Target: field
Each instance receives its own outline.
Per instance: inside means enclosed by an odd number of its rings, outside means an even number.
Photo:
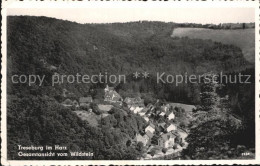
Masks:
[[[232,30],[217,30],[201,28],[177,28],[173,30],[172,37],[185,37],[201,39],[209,39],[213,41],[220,42],[226,44],[231,44],[241,48],[242,52],[243,52],[245,59],[252,63],[254,63],[255,57],[255,29],[248,29],[242,30],[244,29]]]
[[[94,127],[98,126],[98,121],[100,120],[100,116],[95,115],[95,113],[91,113],[83,110],[79,111],[73,111],[76,113],[78,117],[84,121],[87,121],[89,124],[90,125]]]

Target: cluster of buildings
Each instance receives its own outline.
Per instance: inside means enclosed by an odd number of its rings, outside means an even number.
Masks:
[[[162,148],[172,148],[176,142],[176,138],[179,137],[182,143],[187,136],[189,134],[184,130],[180,128],[179,129],[176,125],[169,123],[168,124],[164,122],[163,123],[159,123],[155,125],[152,123],[148,123],[150,124],[146,127],[143,135],[139,133],[137,134],[136,135],[135,140],[133,140],[137,143],[142,141],[143,145],[148,147],[152,145],[154,146],[158,146]],[[159,135],[157,135],[157,137],[153,142],[152,139],[156,133],[156,127],[158,127],[160,131]]]
[[[78,100],[78,102],[76,99],[72,100],[68,98],[64,100],[61,104],[66,107],[72,107],[74,106],[76,108],[88,106],[93,102],[93,100],[91,96],[87,97],[80,97]],[[67,95],[65,94],[63,94],[63,97],[67,97]],[[65,88],[64,91],[65,92],[66,92]]]
[[[180,137],[184,140],[187,136],[187,132],[177,127],[172,121],[175,117],[174,113],[170,109],[171,105],[167,104],[160,106],[157,104],[159,100],[154,104],[149,103],[146,107],[144,104],[144,99],[141,99],[141,97],[127,97],[124,99],[117,93],[113,87],[106,86],[104,90],[105,94],[104,95],[104,101],[110,103],[116,103],[121,106],[125,104],[128,108],[131,111],[135,114],[139,114],[148,124],[144,130],[144,134],[137,133],[135,139],[136,142],[142,142],[145,146],[149,146],[153,144],[157,145],[163,148],[168,148],[174,145],[176,141],[176,137]],[[62,104],[69,107],[72,106],[78,107],[83,106],[89,106],[93,101],[92,97],[80,97],[78,101],[76,100],[71,101],[70,99],[66,99]],[[100,110],[104,110],[108,111],[114,106],[110,105],[105,105],[99,104],[98,107]],[[155,116],[160,117],[165,117],[165,122],[158,123],[150,118]],[[152,139],[156,133],[158,137],[156,143],[152,143]],[[159,131],[159,136],[156,130]]]

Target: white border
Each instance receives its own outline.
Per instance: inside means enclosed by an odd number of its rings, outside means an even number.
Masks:
[[[1,112],[1,136],[2,140],[1,147],[1,165],[16,165],[14,166],[22,165],[63,165],[108,165],[112,164],[116,165],[135,164],[141,165],[154,164],[162,165],[169,164],[183,164],[187,165],[200,164],[210,165],[215,164],[224,164],[228,165],[235,164],[260,164],[260,160],[259,133],[260,133],[259,126],[259,107],[260,109],[259,95],[260,91],[259,86],[260,73],[259,44],[259,2],[257,1],[212,1],[209,0],[205,2],[197,1],[172,1],[162,2],[158,1],[138,2],[127,2],[113,1],[109,2],[105,1],[101,2],[97,1],[52,1],[35,1],[30,0],[20,1],[11,0],[2,2],[2,34],[1,39],[2,43],[2,47],[1,51],[2,55],[2,68],[1,72],[2,76],[1,91],[2,89]],[[255,32],[256,36],[255,41],[256,45],[255,58],[255,79],[256,86],[255,103],[256,110],[255,112],[256,134],[256,155],[254,160],[37,160],[7,160],[6,116],[6,68],[7,70],[6,62],[7,58],[6,51],[6,19],[7,9],[14,8],[98,8],[136,8],[134,7],[143,8],[156,8],[158,7],[191,8],[207,8],[211,7],[214,8],[221,7],[225,8],[250,7],[255,8],[255,21],[256,25]]]

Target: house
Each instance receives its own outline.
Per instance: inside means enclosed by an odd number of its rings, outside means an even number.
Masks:
[[[57,66],[52,65],[48,66],[48,69],[52,71],[55,71],[59,68],[55,67]]]
[[[168,117],[168,120],[171,120],[175,118],[175,116],[173,112],[172,112],[168,115],[167,119]]]
[[[148,110],[147,108],[143,108],[140,112],[137,113],[141,116],[146,116],[146,114]]]
[[[146,107],[144,108],[143,108],[141,112],[144,112],[146,114],[148,112],[148,108]]]
[[[160,135],[160,136],[158,140],[158,144],[159,146],[164,148],[168,148],[174,145],[176,136],[171,133],[168,133]]]
[[[136,143],[141,142],[142,142],[144,146],[148,143],[149,139],[147,136],[143,136],[139,134],[137,134],[135,138]]]
[[[169,132],[177,130],[177,127],[173,124],[168,125],[166,127],[166,131]]]
[[[141,112],[143,109],[143,107],[136,107],[133,111],[135,114]]]
[[[150,123],[145,129],[145,133],[147,133],[147,131],[151,131],[149,132],[153,133],[155,132],[155,126],[154,125]]]
[[[79,105],[82,106],[89,106],[89,104],[93,102],[93,100],[91,96],[89,97],[80,97],[79,100]]]
[[[122,102],[122,97],[115,91],[113,87],[109,87],[108,84],[104,90],[105,91],[104,100],[105,101],[115,103],[119,103],[121,106]]]
[[[144,117],[144,120],[147,122],[149,122],[149,118],[148,117]]]
[[[93,49],[96,50],[98,50],[98,47],[95,45],[93,45]]]
[[[160,123],[158,123],[158,126],[161,130],[162,131],[166,130],[165,129],[166,123],[164,122]]]
[[[104,118],[110,115],[111,114],[105,113],[104,113],[99,116],[102,118]]]
[[[145,112],[139,112],[138,114],[141,116],[145,116]]]
[[[153,104],[149,103],[146,108],[150,110],[153,110],[155,107]]]
[[[128,107],[129,108],[134,106],[137,107],[144,107],[144,100],[139,97],[134,98],[126,97],[124,101],[124,103],[126,103]]]
[[[151,138],[155,135],[148,130],[146,133],[146,137],[147,135],[149,139],[153,139]]]
[[[105,92],[114,91],[114,87],[109,87],[107,84],[106,87],[104,90]]]
[[[178,133],[180,136],[182,141],[185,141],[185,139],[188,135],[188,132],[181,128],[178,128]]]
[[[165,112],[169,111],[170,105],[168,104],[166,105],[161,106],[161,110],[164,112]]]
[[[165,114],[165,112],[162,112],[158,115],[160,116],[164,116]]]

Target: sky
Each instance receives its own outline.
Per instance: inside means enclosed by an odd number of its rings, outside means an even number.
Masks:
[[[102,23],[123,22],[138,21],[142,20],[155,21],[174,22],[179,23],[197,23],[206,24],[211,23],[215,24],[224,23],[241,23],[255,22],[255,13],[254,8],[168,8],[158,8],[152,7],[154,8],[76,8],[59,9],[41,8],[36,9],[22,8],[12,8],[7,10],[7,15],[19,15],[42,16],[53,17],[55,18],[72,21],[80,23]]]

